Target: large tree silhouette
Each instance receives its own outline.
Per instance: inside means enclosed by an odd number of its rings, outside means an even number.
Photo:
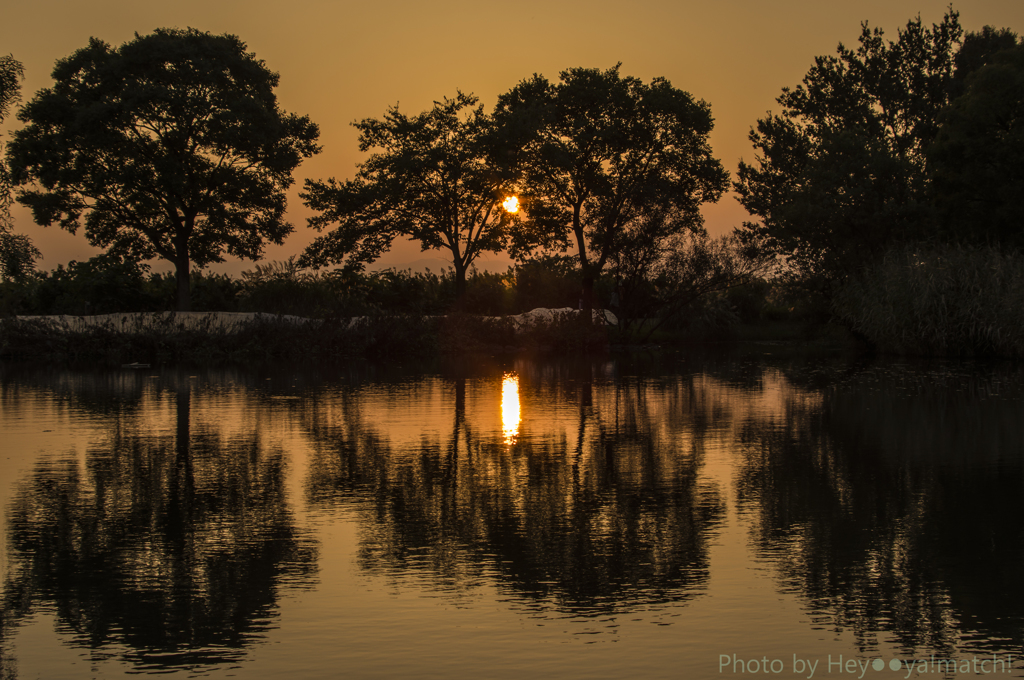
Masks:
[[[18,200],[30,207],[37,222],[46,226],[56,222],[74,234],[84,213],[88,241],[134,259],[163,258],[176,267],[178,310],[190,309],[189,266],[222,261],[224,254],[259,260],[266,240],[280,244],[293,227],[284,221],[285,191],[299,162],[317,152],[318,129],[309,119],[280,111],[273,91],[279,80],[235,35],[216,36],[194,30],[160,29],[150,35],[140,36],[116,49],[93,37],[87,47],[56,63],[53,87],[40,91],[18,116],[27,125],[16,133],[8,151],[16,181],[36,181],[36,187],[21,192]]]
[[[458,299],[464,295],[466,272],[480,254],[504,249],[506,214],[502,207],[507,181],[488,164],[485,140],[492,123],[475,97],[459,92],[456,98],[434,103],[433,108],[411,118],[392,107],[382,119],[366,119],[354,124],[359,130],[361,151],[377,150],[361,166],[355,178],[346,182],[307,180],[303,197],[308,206],[321,213],[310,219],[310,225],[319,230],[336,223],[336,227],[312,243],[303,256],[302,263],[316,266],[347,261],[355,265],[371,262],[389,249],[394,238],[407,237],[419,242],[424,250],[446,250],[452,259]]]
[[[934,215],[928,195],[925,152],[938,133],[938,117],[954,89],[955,55],[963,34],[956,12],[949,10],[941,23],[927,28],[919,18],[908,22],[895,41],[886,40],[882,31],[864,24],[856,50],[840,44],[835,55],[818,57],[798,87],[784,88],[777,100],[783,110],[759,120],[749,134],[756,151],[754,163],[741,162],[735,188],[745,209],[758,220],[744,225],[747,232],[764,238],[806,278],[824,291],[835,281],[850,275],[894,245],[930,237]]]
[[[702,227],[701,204],[717,201],[728,185],[728,174],[711,154],[708,136],[714,124],[708,104],[656,77],[649,85],[636,78],[619,76],[618,66],[607,70],[576,68],[562,72],[557,85],[536,74],[500,97],[494,115],[509,151],[508,156],[521,174],[523,201],[528,218],[519,234],[545,246],[566,249],[572,241],[577,250],[582,280],[582,299],[585,310],[592,310],[594,282],[615,251],[629,246],[632,239],[657,240]]]

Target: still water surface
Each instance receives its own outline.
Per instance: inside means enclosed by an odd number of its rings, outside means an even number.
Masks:
[[[1024,373],[1020,365],[870,362],[832,358],[682,354],[583,361],[489,360],[406,369],[353,365],[345,369],[79,371],[7,365],[0,372],[0,584],[0,678],[78,678],[166,672],[181,677],[304,678],[662,678],[1023,676],[1024,666]]]

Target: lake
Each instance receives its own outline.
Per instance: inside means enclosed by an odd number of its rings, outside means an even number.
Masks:
[[[133,674],[257,678],[881,678],[1024,674],[1024,365],[948,361],[912,362],[809,354],[765,346],[738,352],[698,350],[571,360],[489,357],[390,367],[357,362],[341,367],[81,370],[21,364],[0,366],[0,584],[0,678],[105,678]]]

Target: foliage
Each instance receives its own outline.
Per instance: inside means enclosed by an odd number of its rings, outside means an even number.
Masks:
[[[627,335],[636,330],[645,339],[664,324],[677,325],[683,316],[694,317],[710,313],[715,319],[731,317],[730,305],[720,294],[734,287],[750,283],[770,273],[775,265],[774,257],[755,245],[743,242],[736,235],[711,238],[702,230],[675,235],[658,246],[629,249],[616,254],[613,268],[621,290],[620,326]],[[717,320],[704,325],[720,325]]]
[[[41,253],[33,244],[29,237],[23,234],[14,233],[4,224],[0,224],[0,279],[9,279],[17,281],[24,281],[33,273],[36,267],[36,261],[42,257]],[[1,212],[7,208],[0,208]]]
[[[1020,160],[1024,152],[1024,46],[1015,46],[990,56],[989,61],[964,80],[964,92],[940,116],[941,128],[936,141],[929,150],[935,202],[941,211],[943,232],[946,239],[989,243],[1008,248],[1024,248],[1024,227],[1020,221],[1024,210],[1024,172]]]
[[[927,194],[925,151],[938,132],[939,114],[953,91],[954,60],[962,35],[957,13],[949,10],[940,24],[925,28],[919,17],[909,22],[896,41],[885,41],[882,30],[863,24],[857,50],[840,45],[835,56],[820,56],[796,89],[785,88],[778,100],[784,110],[758,121],[749,138],[758,152],[754,165],[741,162],[735,187],[745,208],[760,222],[745,224],[746,231],[765,239],[806,279],[816,281],[823,288],[854,273],[894,245],[927,237],[934,218]]]
[[[603,347],[609,342],[603,327],[582,327],[574,313],[520,329],[504,315],[552,305],[553,298],[545,297],[546,286],[575,288],[570,258],[551,258],[562,267],[545,272],[543,262],[525,262],[518,274],[519,292],[515,269],[506,274],[470,272],[464,313],[449,314],[456,287],[452,270],[437,273],[388,270],[364,274],[343,268],[320,273],[300,268],[294,259],[257,265],[238,279],[212,273],[192,272],[192,288],[197,308],[205,311],[258,312],[264,315],[232,330],[214,324],[214,317],[180,318],[161,310],[173,309],[175,284],[172,273],[148,273],[146,266],[105,253],[84,262],[73,262],[23,282],[0,283],[0,316],[118,314],[83,328],[74,317],[52,320],[7,319],[0,322],[0,354],[11,357],[101,361],[107,363],[186,361],[275,361],[280,359],[325,361],[352,356],[383,358],[447,352],[526,350],[572,352]],[[300,326],[275,315],[306,316],[314,320]],[[144,318],[135,312],[159,312]]]
[[[41,253],[36,249],[27,236],[14,233],[10,212],[12,204],[12,177],[5,161],[0,158],[0,280],[25,280],[35,268],[35,261],[41,257]],[[0,122],[7,117],[10,107],[20,101],[20,81],[24,76],[24,69],[22,64],[11,55],[0,57]]]
[[[494,272],[483,272],[473,269],[470,274],[470,282],[467,286],[465,295],[460,307],[465,313],[498,316],[516,313],[516,291],[508,273],[502,274]]]
[[[24,76],[24,66],[11,55],[0,57],[0,122],[8,115],[10,108],[20,100],[20,81]]]
[[[293,257],[285,261],[277,261],[257,265],[253,270],[243,271],[239,286],[239,311],[297,315],[311,317],[324,315],[345,297],[346,289],[336,278],[318,276],[299,267]]]
[[[494,116],[507,148],[518,150],[510,161],[522,178],[521,200],[527,216],[513,244],[513,254],[521,257],[532,243],[563,250],[573,241],[581,273],[583,308],[592,309],[594,283],[611,257],[631,235],[625,226],[642,222],[649,228],[643,237],[657,241],[701,225],[700,204],[716,201],[727,186],[729,176],[712,154],[707,139],[713,125],[709,106],[658,77],[648,85],[634,77],[621,77],[617,66],[606,71],[577,68],[562,72],[557,85],[536,74],[499,98]]]
[[[581,295],[578,274],[578,261],[576,257],[546,253],[524,259],[517,263],[510,273],[514,276],[515,311],[524,312],[543,307],[551,308],[578,307]]]
[[[49,275],[44,274],[40,277],[35,293],[37,308],[44,314],[106,314],[132,310],[155,309],[154,300],[145,289],[147,266],[106,253],[83,262],[71,261],[66,267],[60,266]]]
[[[390,269],[369,274],[365,279],[366,304],[372,309],[379,312],[425,314],[443,314],[454,300],[454,286],[448,284],[444,275],[435,274],[429,271],[423,272],[401,271]]]
[[[21,315],[87,315],[171,310],[175,308],[177,284],[173,273],[149,273],[149,266],[107,252],[83,262],[72,261],[49,272],[40,272],[20,281],[8,281],[0,284],[0,316]],[[241,283],[225,275],[193,270],[190,284],[195,308],[202,311],[238,311]]]
[[[361,165],[355,179],[340,183],[332,178],[326,182],[307,180],[302,196],[307,206],[321,213],[308,221],[318,231],[337,223],[334,229],[314,241],[299,260],[304,265],[320,266],[347,261],[351,268],[373,261],[389,248],[394,238],[407,237],[419,242],[424,250],[448,250],[455,275],[457,299],[464,298],[466,275],[475,259],[484,252],[498,252],[505,247],[506,212],[501,208],[506,183],[487,161],[484,139],[491,123],[473,96],[460,93],[454,98],[435,103],[433,108],[411,118],[391,107],[382,120],[368,119],[353,124],[360,130],[360,151],[378,150]]]
[[[991,26],[984,26],[980,32],[969,32],[965,34],[961,45],[954,58],[955,69],[952,80],[949,86],[949,100],[953,101],[964,94],[967,88],[967,80],[973,73],[991,62],[994,56],[1004,51],[1016,47],[1018,43],[1018,37],[1014,32],[1006,28],[996,29]]]
[[[304,269],[293,258],[286,261],[263,263],[235,278],[208,272],[192,272],[191,288],[196,311],[254,312],[326,319],[337,318],[395,316],[436,316],[450,314],[455,294],[454,273],[449,269],[440,273],[388,270],[360,274],[344,267],[323,272]],[[173,273],[147,273],[149,267],[105,253],[84,262],[73,262],[20,283],[10,282],[0,285],[0,315],[76,315],[162,311],[174,309],[176,286]],[[523,313],[537,308],[576,309],[580,298],[575,258],[547,254],[519,263],[503,274],[471,270],[462,309],[464,315],[504,316]],[[624,298],[630,310],[619,310],[626,325],[646,313],[657,315],[661,298],[645,298],[631,290]],[[612,304],[617,282],[607,273],[594,286],[603,307]],[[545,341],[538,329],[527,344],[559,347],[571,344],[561,326],[551,331],[556,341]],[[481,342],[495,333],[470,333]],[[740,279],[720,279],[732,286]],[[668,297],[668,287],[659,292]],[[513,344],[511,334],[504,339]]]
[[[325,271],[303,270],[294,260],[261,264],[237,277],[195,270],[190,274],[194,310],[198,311],[255,312],[321,318],[390,314],[439,315],[449,312],[455,299],[455,276],[450,269],[440,273],[390,270],[362,273],[342,268]],[[0,316],[72,314],[77,315],[122,312],[167,311],[175,308],[176,283],[174,273],[148,273],[148,266],[105,253],[84,262],[73,262],[19,281],[0,282]],[[513,314],[539,307],[570,306],[556,296],[558,285],[572,289],[576,284],[568,276],[561,279],[527,265],[518,288],[514,272],[499,274],[471,270],[464,305],[466,313],[492,315]]]
[[[20,192],[19,200],[31,208],[37,222],[46,226],[55,222],[74,234],[84,213],[86,238],[122,259],[138,261],[157,256],[175,265],[178,309],[189,309],[189,266],[222,261],[222,253],[253,259],[261,257],[265,241],[279,244],[292,228],[284,219],[285,191],[300,160],[317,152],[318,129],[309,119],[280,111],[273,90],[279,79],[233,35],[214,36],[194,30],[161,29],[114,48],[93,37],[88,46],[57,62],[53,75],[55,86],[41,91],[18,114],[26,126],[15,134],[7,155],[17,182],[35,181],[37,187]]]
[[[1024,356],[1024,258],[1019,254],[1008,254],[992,247],[929,245],[906,246],[890,251],[883,260],[844,284],[833,299],[837,315],[882,350],[902,354],[937,355],[990,355],[1014,357]]]

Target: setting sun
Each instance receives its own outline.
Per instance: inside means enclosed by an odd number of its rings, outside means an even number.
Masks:
[[[517,213],[519,209],[519,202],[517,196],[511,196],[506,198],[502,205],[507,213]]]

